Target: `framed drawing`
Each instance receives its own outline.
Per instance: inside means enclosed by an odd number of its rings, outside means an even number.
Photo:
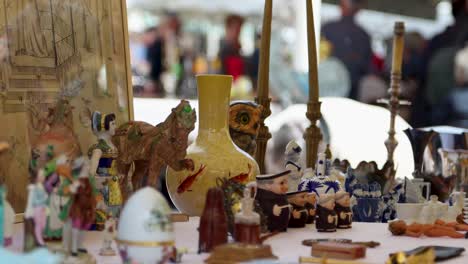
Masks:
[[[60,102],[67,102],[69,114],[66,118],[78,139],[81,152],[85,154],[95,139],[92,133],[88,116],[92,111],[97,110],[106,113],[115,113],[117,123],[122,123],[132,118],[132,100],[131,75],[129,57],[126,6],[125,0],[0,0],[0,125],[0,141],[7,141],[11,148],[0,157],[0,176],[8,191],[8,198],[17,213],[23,212],[27,196],[28,166],[31,155],[31,147],[36,143],[39,135],[50,128],[50,115]]]

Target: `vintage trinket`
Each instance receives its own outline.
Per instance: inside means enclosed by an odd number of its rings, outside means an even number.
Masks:
[[[306,196],[306,201],[305,208],[307,209],[308,217],[306,223],[307,224],[312,224],[315,222],[316,214],[316,207],[317,197],[316,193],[308,193]]]
[[[306,223],[308,219],[308,211],[305,206],[306,204],[306,197],[309,193],[306,191],[297,191],[293,192],[288,192],[287,194],[288,198],[288,202],[292,205],[291,213],[288,225],[288,227],[295,228],[300,228],[305,227]]]
[[[205,263],[212,264],[216,264],[223,263],[228,264],[247,263],[250,261],[265,261],[277,259],[277,257],[273,255],[272,250],[270,245],[253,245],[237,243],[231,243],[217,246],[211,254],[205,261]]]
[[[325,255],[330,258],[347,259],[353,259],[364,258],[366,254],[366,247],[361,245],[341,243],[329,242],[319,242],[313,244],[312,249],[312,256],[321,257]]]
[[[112,215],[113,214],[110,214],[105,224],[104,232],[103,237],[103,244],[100,250],[99,255],[104,256],[112,256],[117,255],[115,251],[112,247],[112,243],[115,237],[115,232],[116,224],[115,220]]]
[[[300,159],[302,150],[300,146],[293,140],[287,144],[285,152],[286,160],[285,169],[291,171],[290,176],[288,180],[288,191],[291,192],[297,191],[302,177],[302,169],[300,165]]]
[[[229,109],[229,132],[233,142],[240,148],[249,154],[253,157],[255,156],[256,144],[256,140],[259,130],[259,123],[263,107],[259,105],[254,102],[246,101],[235,101],[231,103]]]
[[[402,220],[396,220],[389,223],[389,229],[392,234],[396,236],[400,236],[403,235],[413,237],[419,237],[423,235],[430,237],[443,237],[445,236],[453,238],[464,238],[464,234],[456,231],[458,230],[463,231],[468,231],[468,225],[457,225],[447,224],[442,221],[438,221],[434,224],[427,224],[413,223],[408,225]]]
[[[316,227],[317,231],[322,232],[335,232],[336,230],[338,218],[334,210],[335,204],[335,194],[320,194],[317,209]]]
[[[338,219],[337,228],[345,229],[347,228],[351,228],[352,224],[352,214],[350,206],[350,194],[342,190],[335,194],[335,211],[337,215]]]
[[[250,244],[261,244],[260,235],[260,215],[254,211],[254,205],[257,188],[256,183],[252,182],[247,185],[244,189],[243,197],[241,203],[241,211],[235,215],[235,225],[234,238],[236,242]]]
[[[90,175],[95,179],[96,185],[104,201],[106,210],[106,214],[112,214],[118,218],[123,201],[120,183],[120,176],[117,170],[117,166],[118,150],[111,140],[115,133],[116,128],[115,117],[113,113],[105,115],[97,111],[92,113],[91,122],[91,127],[98,140],[98,142],[89,148],[88,153],[91,162],[90,169]],[[98,226],[97,229],[102,231],[102,226]]]
[[[268,220],[267,225],[270,232],[280,231],[281,232],[286,231],[288,225],[290,213],[290,205],[287,200],[288,180],[290,172],[289,170],[277,174],[257,175],[256,178],[258,188],[256,198],[263,212],[267,217]]]
[[[33,234],[35,242],[35,246],[46,246],[43,237],[43,232],[46,226],[47,214],[48,207],[47,206],[48,195],[44,188],[43,184],[45,179],[45,173],[43,169],[39,169],[37,175],[33,181],[35,183],[28,185],[28,198],[25,213],[25,217],[29,223],[32,219],[33,227]],[[31,250],[34,246],[30,247],[29,243],[25,243],[25,251]],[[25,225],[25,237],[29,232],[29,225]]]
[[[227,218],[224,206],[224,198],[222,189],[218,187],[209,188],[206,198],[205,207],[202,216],[200,217],[199,236],[199,246],[198,253],[209,252],[215,247],[227,243],[228,239],[228,229]]]
[[[117,163],[118,173],[124,175],[123,184],[127,187],[128,177],[128,173],[133,163],[136,167],[131,179],[133,192],[145,186],[157,187],[159,183],[159,175],[163,166],[166,165],[177,171],[185,170],[194,171],[194,162],[190,159],[186,159],[186,150],[188,143],[188,135],[193,130],[196,119],[196,114],[194,108],[193,110],[188,101],[182,100],[177,107],[172,109],[171,114],[167,117],[165,121],[155,126],[144,122],[132,121],[126,123],[117,128],[112,140],[119,153]],[[126,189],[122,188],[124,199],[128,197],[130,193]]]
[[[187,149],[186,159],[193,160],[194,171],[184,170],[176,171],[169,166],[166,176],[166,182],[171,199],[179,211],[192,216],[200,216],[204,208],[205,197],[209,188],[218,186],[219,178],[231,180],[243,184],[253,181],[259,172],[258,166],[254,158],[237,147],[233,142],[229,133],[228,116],[232,82],[232,75],[196,75],[197,82],[199,123],[197,137]]]
[[[158,191],[151,187],[145,187],[134,193],[126,202],[121,212],[118,227],[117,242],[121,258],[124,263],[163,263],[169,259],[174,243],[173,225],[169,218],[171,210],[165,199]]]
[[[92,257],[84,246],[83,241],[85,232],[88,230],[95,220],[96,198],[95,198],[97,191],[90,180],[89,171],[90,167],[89,162],[85,157],[81,157],[73,161],[72,170],[73,178],[74,180],[70,187],[70,190],[73,195],[71,199],[71,203],[68,214],[68,219],[65,223],[63,231],[63,242],[64,248],[67,253],[71,253],[71,257],[79,257],[79,253],[88,257]],[[84,259],[83,262],[88,263]]]

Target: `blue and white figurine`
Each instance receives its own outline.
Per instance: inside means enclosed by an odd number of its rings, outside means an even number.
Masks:
[[[329,178],[325,173],[326,169],[325,158],[325,153],[319,153],[317,162],[315,168],[315,177],[303,179],[303,181],[299,184],[298,189],[299,191],[306,190],[310,193],[315,192],[319,197],[321,194],[336,193],[340,189],[340,185],[338,181],[334,181]]]

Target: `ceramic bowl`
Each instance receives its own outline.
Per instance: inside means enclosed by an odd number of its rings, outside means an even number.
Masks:
[[[424,205],[424,203],[397,203],[396,206],[396,210],[397,218],[401,220],[403,220],[407,223],[411,223],[417,221]]]
[[[132,195],[125,204],[120,216],[118,227],[117,242],[119,246],[120,254],[124,263],[159,263],[168,256],[170,250],[174,244],[173,225],[169,219],[170,209],[164,197],[152,187],[145,187]]]

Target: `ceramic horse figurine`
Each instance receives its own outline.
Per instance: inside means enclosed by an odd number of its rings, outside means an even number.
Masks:
[[[132,121],[122,125],[117,129],[112,139],[120,154],[117,160],[117,167],[120,174],[125,176],[121,184],[127,184],[128,173],[132,164],[136,165],[132,178],[132,183],[134,191],[148,185],[155,187],[157,186],[161,168],[166,164],[176,171],[179,171],[184,169],[193,170],[194,166],[192,159],[185,159],[189,133],[193,130],[196,119],[196,113],[187,100],[182,100],[176,108],[173,108],[171,113],[165,121],[155,126],[144,122]],[[122,186],[124,199],[128,197],[125,186]]]

